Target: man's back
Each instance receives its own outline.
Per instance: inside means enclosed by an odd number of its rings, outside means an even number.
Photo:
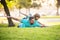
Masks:
[[[40,27],[41,25],[37,22],[35,22],[32,24],[31,25],[29,20],[26,20],[26,21],[20,24],[21,29],[22,28],[31,27]]]

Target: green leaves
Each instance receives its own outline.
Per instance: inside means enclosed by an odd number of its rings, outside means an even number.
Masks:
[[[20,8],[25,7],[26,8],[31,6],[31,0],[5,0],[7,4],[7,5],[11,10],[15,5],[15,7]],[[1,3],[0,5],[0,9],[2,7]]]
[[[31,6],[31,0],[17,0],[19,1],[18,4],[19,5],[21,6],[19,7],[26,7],[26,8]]]
[[[3,8],[2,4],[0,2],[0,8]]]
[[[16,4],[14,0],[6,0],[7,5],[10,9],[14,7]]]

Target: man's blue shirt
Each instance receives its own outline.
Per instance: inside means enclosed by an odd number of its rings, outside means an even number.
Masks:
[[[28,27],[40,27],[42,25],[40,24],[36,21],[35,23],[35,20],[33,24],[30,24],[30,21],[25,19],[22,21],[24,23],[19,24],[19,27],[23,28]]]

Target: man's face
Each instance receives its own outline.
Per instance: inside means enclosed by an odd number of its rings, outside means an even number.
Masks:
[[[32,25],[34,23],[34,19],[31,19],[30,22]]]

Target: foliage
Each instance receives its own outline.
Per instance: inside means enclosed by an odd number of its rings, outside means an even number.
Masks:
[[[6,0],[6,1],[8,8],[12,9],[12,7],[13,9],[16,4],[14,0],[8,1],[10,0]]]
[[[15,4],[14,0],[8,1],[10,0],[6,0],[7,4],[7,5],[10,9],[14,7],[15,5]],[[2,4],[0,2],[0,8],[3,8]]]
[[[16,0],[16,3],[19,5],[16,5],[20,8],[25,7],[26,8],[31,6],[31,0]]]
[[[27,7],[26,8],[31,6],[31,0],[6,0],[7,6],[11,9],[15,7],[19,8],[23,7]],[[1,3],[0,5],[0,9],[2,7]]]
[[[3,8],[2,4],[0,2],[0,9]]]

